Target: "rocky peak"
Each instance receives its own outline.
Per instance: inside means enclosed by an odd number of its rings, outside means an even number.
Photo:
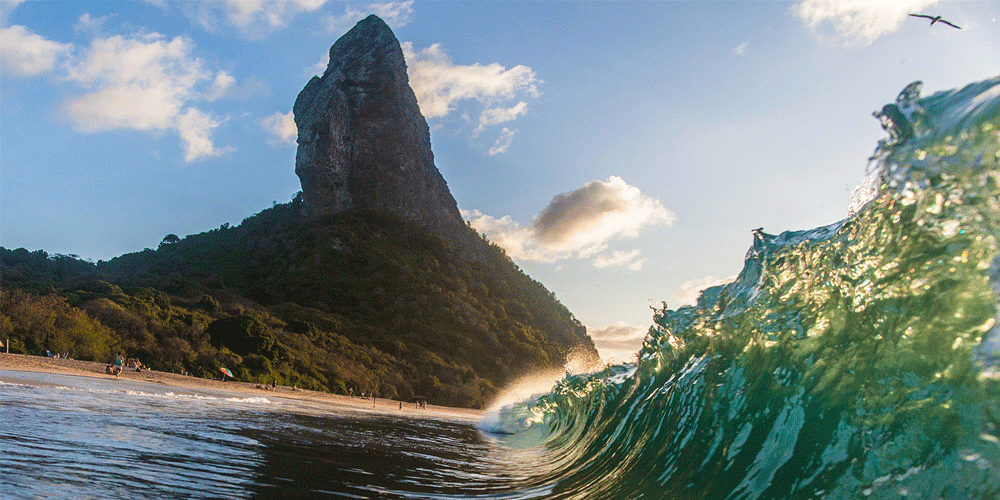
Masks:
[[[293,110],[298,132],[295,171],[302,185],[305,216],[319,216],[353,209],[394,211],[429,228],[457,247],[471,250],[467,229],[444,179],[434,164],[427,122],[420,112],[415,95],[409,84],[402,49],[390,28],[377,16],[372,15],[361,21],[330,48],[329,64],[322,77],[313,77],[297,97]]]

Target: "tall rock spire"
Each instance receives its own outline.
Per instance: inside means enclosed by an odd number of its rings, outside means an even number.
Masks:
[[[302,185],[305,215],[318,216],[354,209],[393,211],[424,226],[460,247],[466,246],[467,230],[445,181],[434,164],[427,122],[420,112],[414,92],[409,86],[406,66],[400,44],[388,26],[377,16],[371,15],[360,22],[331,47],[329,64],[322,77],[313,77],[299,94],[294,105],[294,116],[298,131],[298,146],[295,171]]]

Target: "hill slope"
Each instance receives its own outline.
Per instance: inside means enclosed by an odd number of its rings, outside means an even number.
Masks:
[[[160,369],[210,375],[226,365],[244,380],[271,381],[340,393],[374,391],[383,397],[427,397],[436,403],[481,408],[505,384],[527,372],[564,365],[571,350],[592,363],[599,359],[583,326],[543,286],[527,277],[495,246],[480,239],[482,260],[464,261],[454,248],[426,229],[391,212],[345,212],[319,217],[302,217],[300,197],[250,217],[237,227],[226,226],[182,239],[167,236],[157,250],[147,250],[92,264],[65,256],[49,257],[42,252],[2,250],[4,289],[0,305],[0,322],[15,341],[15,349],[26,352],[67,351],[74,357],[107,360],[118,350]],[[74,328],[44,330],[45,317]]]

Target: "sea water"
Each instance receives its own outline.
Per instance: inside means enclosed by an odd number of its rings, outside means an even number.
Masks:
[[[476,423],[457,418],[428,418],[409,406],[397,415],[348,409],[273,396],[251,397],[220,391],[171,388],[153,383],[0,370],[0,499],[39,498],[463,498],[533,498],[530,476],[545,463],[543,450],[506,445],[477,429]]]
[[[248,497],[389,498],[716,499],[799,498],[866,499],[990,499],[1000,495],[1000,77],[922,98],[918,81],[875,114],[889,134],[871,157],[872,179],[848,218],[825,227],[773,234],[758,230],[736,282],[704,290],[695,306],[657,312],[636,362],[563,378],[550,392],[499,408],[480,423],[328,412],[290,401],[124,387],[121,381],[100,381],[45,375],[0,386],[0,496],[6,498],[237,498]]]

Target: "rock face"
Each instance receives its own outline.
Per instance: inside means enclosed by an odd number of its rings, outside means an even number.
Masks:
[[[331,47],[329,64],[322,77],[313,77],[297,97],[293,110],[298,132],[295,171],[302,185],[305,216],[319,216],[349,210],[386,210],[396,212],[427,227],[466,254],[471,250],[467,229],[444,179],[434,164],[428,127],[409,83],[401,46],[391,30],[380,18],[373,15],[361,21]]]

